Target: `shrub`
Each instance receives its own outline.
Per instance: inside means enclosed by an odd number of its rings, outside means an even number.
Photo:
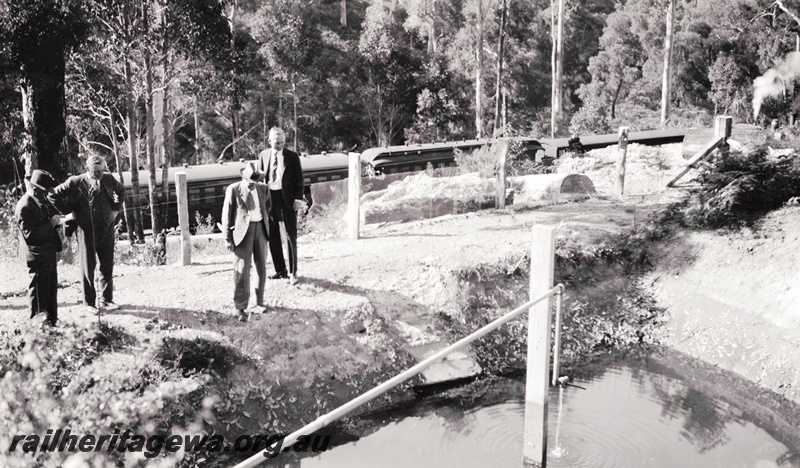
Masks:
[[[216,222],[213,216],[209,214],[205,217],[202,216],[199,211],[195,211],[195,224],[194,235],[206,235],[214,233],[216,229]]]
[[[11,190],[6,190],[0,194],[0,257],[5,258],[17,256],[18,248],[19,232],[16,226],[15,216],[15,209],[16,203],[19,197],[12,194]]]
[[[473,151],[463,151],[456,148],[454,152],[455,161],[460,173],[464,174],[469,173],[478,172],[480,177],[487,178],[495,177],[497,170],[497,166],[499,145],[485,145]]]
[[[124,250],[120,249],[118,253],[119,263],[141,266],[156,266],[165,264],[166,258],[162,246],[157,243],[152,243],[148,242],[143,244],[130,244],[128,249]]]
[[[710,162],[702,165],[699,179],[703,188],[695,194],[685,210],[686,223],[693,226],[715,228],[725,226],[750,225],[768,212],[778,208],[794,197],[800,196],[800,162],[795,154],[788,157],[768,158],[768,148],[760,147],[748,153],[733,151],[725,158],[717,156]]]
[[[69,428],[72,434],[112,434],[116,430],[147,434],[167,434],[175,421],[186,421],[196,417],[199,406],[191,403],[198,398],[186,398],[202,392],[203,377],[183,378],[178,371],[157,365],[152,352],[137,353],[108,352],[111,345],[126,345],[131,339],[118,329],[107,327],[92,330],[64,323],[57,328],[40,330],[27,324],[18,329],[0,328],[0,386],[3,398],[0,404],[0,427],[5,435],[22,434],[43,436],[50,428]],[[0,465],[12,467],[35,466],[55,467],[70,464],[74,466],[123,466],[145,466],[153,460],[138,459],[143,454],[100,451],[85,454],[75,453],[41,452],[24,454],[18,446],[16,451],[0,453]],[[172,466],[179,462],[181,454],[173,454],[166,460],[161,459]],[[82,457],[89,464],[75,463]]]

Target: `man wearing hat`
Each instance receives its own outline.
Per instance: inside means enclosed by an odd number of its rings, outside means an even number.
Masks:
[[[119,308],[113,301],[113,278],[115,231],[115,224],[125,196],[124,186],[107,169],[104,157],[97,155],[90,155],[86,161],[87,173],[71,177],[54,189],[51,199],[57,206],[66,208],[71,211],[78,227],[78,235],[83,283],[84,300],[88,310],[93,313],[97,313],[97,293],[94,286],[94,275],[95,267],[99,261],[100,284],[102,296],[101,307],[110,310]]]
[[[266,267],[269,232],[268,218],[271,200],[269,191],[266,184],[258,182],[264,175],[258,170],[257,161],[248,161],[241,171],[242,180],[227,187],[222,214],[223,231],[229,248],[234,252],[234,302],[240,321],[247,321],[249,317],[247,311],[250,293],[250,277],[251,263],[255,263],[257,285],[255,289],[257,306],[264,308],[264,294],[266,279]]]
[[[26,260],[31,279],[28,291],[28,297],[31,310],[31,318],[43,311],[46,315],[46,324],[55,325],[57,320],[57,254],[62,248],[62,243],[56,228],[59,223],[59,217],[54,207],[46,198],[56,184],[48,172],[34,169],[28,183],[28,189],[16,205],[15,218],[27,248]]]

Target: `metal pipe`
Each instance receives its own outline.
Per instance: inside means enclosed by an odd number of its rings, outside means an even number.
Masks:
[[[540,296],[529,301],[512,311],[488,324],[394,377],[366,392],[325,415],[321,416],[314,421],[301,428],[284,438],[281,447],[285,449],[295,444],[300,436],[311,434],[342,417],[364,404],[386,392],[395,386],[409,379],[426,368],[442,359],[457,349],[477,339],[482,337],[520,315],[539,302],[552,296],[558,292],[562,286],[558,285],[552,288]],[[234,466],[234,468],[251,468],[269,459],[264,456],[269,454],[266,450],[249,458]]]
[[[558,290],[555,295],[556,301],[555,332],[553,354],[553,369],[551,385],[555,386],[557,384],[557,380],[559,376],[560,360],[560,351],[562,319],[562,300],[564,285],[560,283],[554,287]]]

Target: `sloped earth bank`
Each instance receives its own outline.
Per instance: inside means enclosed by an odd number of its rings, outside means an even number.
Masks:
[[[800,252],[800,206],[791,206],[769,213],[755,229],[735,232],[684,232],[673,242],[662,246],[663,261],[647,276],[659,304],[671,311],[671,319],[668,324],[665,344],[688,355],[742,375],[764,388],[796,402],[800,401],[800,275]]]
[[[591,177],[601,194],[583,201],[544,206],[516,205],[508,209],[447,216],[423,221],[368,226],[358,242],[313,232],[299,239],[301,282],[294,287],[283,281],[269,281],[266,300],[269,310],[243,325],[232,313],[231,255],[222,249],[219,237],[195,238],[195,265],[144,266],[147,249],[121,250],[115,276],[118,311],[104,313],[100,320],[81,311],[77,267],[65,264],[59,271],[62,327],[43,332],[26,318],[24,292],[27,281],[23,265],[7,261],[0,270],[0,328],[4,347],[0,353],[5,404],[0,406],[0,434],[44,433],[47,428],[72,426],[73,431],[111,433],[116,429],[147,433],[220,433],[231,443],[239,434],[273,434],[291,431],[413,364],[408,348],[449,341],[526,300],[531,226],[545,224],[557,226],[557,280],[567,283],[564,354],[569,367],[618,350],[667,340],[677,346],[700,346],[697,332],[684,340],[676,334],[680,317],[652,299],[651,285],[660,285],[657,275],[641,277],[651,266],[677,254],[650,248],[669,233],[645,222],[681,196],[680,191],[665,192],[661,183],[677,171],[682,161],[677,144],[659,150],[630,145],[628,177],[634,193],[621,202],[607,195],[615,151],[593,152],[587,158],[565,163],[562,170],[582,171]],[[485,370],[501,374],[519,369],[524,355],[524,324],[519,322],[477,344],[473,350]],[[179,452],[165,464],[227,466],[231,454]],[[2,466],[60,466],[63,454],[28,456],[3,452]],[[413,381],[372,404],[371,409],[413,397]],[[680,241],[664,244],[685,253],[684,261],[666,264],[688,272],[697,253]],[[712,339],[740,343],[745,326],[720,328]],[[799,360],[787,352],[781,365],[796,372]],[[102,452],[84,456],[98,467],[111,456]],[[343,443],[349,430],[338,426],[331,443]],[[472,385],[459,398],[471,392],[492,393],[491,386]],[[747,377],[755,362],[747,359],[736,371]],[[132,465],[147,463],[141,455],[124,456]],[[714,363],[717,355],[705,352],[699,359]],[[768,350],[775,342],[765,339],[759,344]]]

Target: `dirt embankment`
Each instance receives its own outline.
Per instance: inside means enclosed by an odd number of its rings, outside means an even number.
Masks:
[[[733,232],[683,232],[672,242],[663,246],[663,259],[647,277],[659,303],[670,311],[666,344],[691,356],[734,372],[796,402],[800,402],[800,270],[797,263],[800,252],[800,207],[792,206],[770,213],[756,229]]]

